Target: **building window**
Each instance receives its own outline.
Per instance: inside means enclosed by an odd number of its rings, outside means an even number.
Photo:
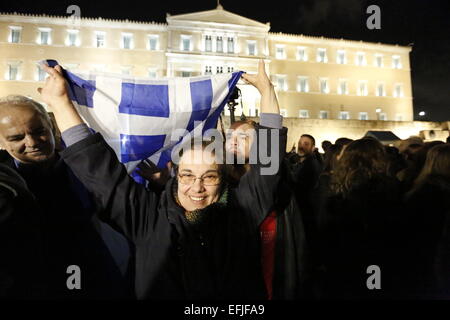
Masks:
[[[132,49],[133,47],[133,35],[129,33],[123,33],[122,36],[122,48],[125,49]]]
[[[227,67],[227,72],[230,73],[234,72],[234,67],[230,66]]]
[[[94,33],[96,34],[95,35],[94,42],[95,47],[100,48],[106,47],[105,46],[105,32],[98,31]]]
[[[192,73],[191,71],[181,71],[181,77],[191,77]]]
[[[232,37],[228,37],[228,42],[227,40],[228,46],[228,53],[234,53],[235,49],[234,51],[234,38]]]
[[[300,92],[308,92],[309,90],[309,88],[308,77],[299,77],[298,80],[298,85],[297,90]]]
[[[337,63],[340,64],[345,64],[347,63],[346,54],[345,50],[338,50],[337,53]]]
[[[217,66],[216,69],[216,73],[219,74],[223,73],[223,67],[221,66]]]
[[[65,43],[68,46],[79,46],[80,44],[79,38],[78,36],[79,30],[67,30],[68,32],[67,37]]]
[[[377,83],[376,96],[381,97],[385,96],[386,95],[385,92],[385,87],[383,83],[379,83],[378,85]]]
[[[387,114],[385,113],[378,113],[378,120],[385,121],[387,121]]]
[[[210,66],[205,66],[205,75],[211,75],[212,73],[212,67]]]
[[[122,66],[121,69],[121,74],[124,75],[131,75],[132,66]]]
[[[211,52],[212,50],[212,37],[208,35],[206,35],[205,38],[205,51],[207,52]]]
[[[355,65],[356,64],[358,66],[365,66],[366,64],[366,57],[364,52],[357,52],[356,57]]]
[[[190,51],[192,50],[191,45],[191,36],[186,35],[182,35],[181,38],[181,50],[184,51]]]
[[[37,68],[37,75],[36,80],[39,81],[45,81],[47,75],[46,71],[39,66]]]
[[[318,48],[317,51],[317,62],[325,63],[329,60],[327,58],[326,49],[324,48]]]
[[[6,79],[9,80],[19,80],[19,63],[10,63],[8,66],[6,75]]]
[[[104,64],[93,64],[93,65],[92,69],[93,67],[94,72],[98,72],[102,73],[106,71],[106,65]]]
[[[287,110],[285,109],[280,109],[280,115],[284,117],[287,117]]]
[[[393,97],[397,98],[403,97],[403,89],[402,84],[395,84],[394,89]]]
[[[383,55],[379,54],[376,54],[375,57],[375,66],[377,67],[381,67],[379,68],[383,67]]]
[[[307,110],[300,110],[299,113],[299,118],[309,118],[309,111]]]
[[[285,46],[283,45],[276,45],[276,58],[279,59],[286,59],[285,50]]]
[[[329,90],[328,79],[320,79],[319,82],[320,92],[324,94],[328,94],[329,92]]]
[[[308,57],[307,58],[306,48],[304,47],[297,47],[297,60],[303,61],[307,61]]]
[[[8,38],[8,42],[13,43],[19,43],[21,39],[21,33],[22,27],[16,26],[10,26],[10,33]]]
[[[400,69],[402,68],[401,59],[400,61],[400,56],[396,55],[392,56],[392,67],[395,69]]]
[[[328,111],[320,111],[319,116],[320,119],[326,119],[330,118],[328,116]]]
[[[157,73],[156,69],[152,68],[148,69],[148,77],[151,78],[157,78]]]
[[[345,79],[339,79],[338,90],[338,94],[343,95],[347,95],[348,93],[348,89],[347,80]]]
[[[395,119],[395,121],[403,121],[403,115],[401,114],[396,114]]]
[[[367,81],[359,81],[358,84],[358,95],[361,96],[367,96],[368,94],[368,88]]]
[[[276,78],[277,89],[281,91],[287,91],[287,85],[286,76],[284,75],[277,75]]]
[[[149,35],[148,38],[148,49],[152,51],[155,51],[159,49],[159,36],[157,35]]]
[[[49,28],[39,28],[39,31],[38,44],[43,45],[50,45],[51,43],[51,29]]]
[[[350,118],[349,112],[347,111],[340,111],[339,114],[339,119],[342,120],[349,120]]]
[[[253,56],[257,54],[256,51],[256,41],[252,40],[251,40],[247,41],[247,43],[248,55],[252,55]]]
[[[360,112],[359,115],[359,120],[366,120],[370,119],[368,117],[368,113],[366,112]]]
[[[222,36],[218,36],[216,39],[216,52],[222,53],[223,51],[223,41]]]

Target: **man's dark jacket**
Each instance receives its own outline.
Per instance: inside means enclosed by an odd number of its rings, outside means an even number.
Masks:
[[[40,222],[40,232],[43,238],[45,268],[46,272],[45,277],[48,282],[47,298],[54,299],[98,299],[130,297],[132,290],[126,275],[128,265],[130,261],[130,248],[125,238],[105,224],[100,222],[94,213],[97,209],[91,197],[87,191],[59,156],[52,165],[45,169],[40,168],[33,165],[17,165],[7,152],[3,151],[0,154],[0,162],[19,174],[26,183],[35,200],[35,209],[27,214]],[[81,271],[81,290],[70,290],[67,285],[67,280],[71,274],[67,274],[67,268],[72,265],[77,265]],[[17,245],[15,250],[21,254],[21,247]]]
[[[12,169],[7,166],[0,164],[0,298],[15,299],[33,299],[46,297],[46,281],[44,273],[43,254],[43,245],[39,217],[34,196],[30,193],[24,180]]]

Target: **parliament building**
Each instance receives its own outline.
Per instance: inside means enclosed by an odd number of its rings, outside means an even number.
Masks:
[[[173,15],[167,14],[166,23],[144,22],[95,18],[75,18],[13,13],[0,13],[0,97],[12,93],[23,94],[39,101],[40,97],[36,90],[44,81],[46,74],[37,66],[36,61],[51,58],[56,60],[66,69],[76,72],[96,71],[125,74],[137,77],[188,77],[207,74],[225,73],[241,70],[251,73],[256,72],[259,59],[264,59],[277,91],[282,114],[289,118],[344,120],[413,121],[413,111],[410,62],[409,57],[411,47],[359,41],[270,32],[270,23],[263,23],[229,12],[219,5],[216,9],[185,14]],[[255,116],[259,111],[259,94],[251,85],[240,84],[244,115]],[[238,106],[237,117],[242,112]]]

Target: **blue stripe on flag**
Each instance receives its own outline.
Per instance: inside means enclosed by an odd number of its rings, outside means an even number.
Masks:
[[[71,100],[76,101],[78,105],[93,108],[93,96],[96,89],[96,84],[95,80],[86,80],[82,79],[74,74],[67,71],[67,76],[70,81],[68,81],[69,87],[68,93]]]
[[[190,119],[186,128],[189,132],[193,130],[195,121],[201,121],[205,120],[209,113],[212,105],[213,95],[212,84],[210,79],[206,80],[190,82],[191,99],[192,107],[192,113]]]
[[[166,135],[154,135],[150,136],[138,135],[130,135],[120,134],[121,144],[121,162],[126,163],[132,161],[142,160],[147,158],[159,150],[163,148]]]
[[[170,110],[169,103],[168,85],[148,85],[144,84],[122,83],[122,95],[119,107],[119,112],[122,113],[146,116],[165,117],[169,117]]]

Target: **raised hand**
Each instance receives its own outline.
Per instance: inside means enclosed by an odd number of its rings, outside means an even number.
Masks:
[[[273,86],[265,70],[265,65],[264,61],[260,58],[258,65],[258,73],[255,75],[249,74],[245,74],[247,73],[242,74],[242,79],[243,77],[244,81],[256,87],[260,93],[261,94],[268,93],[271,89],[272,91]]]
[[[41,95],[43,101],[53,109],[53,107],[63,104],[70,103],[70,101],[67,90],[67,85],[65,80],[62,74],[62,68],[58,65],[54,68],[48,66],[42,63],[41,66],[47,73],[50,77],[47,77],[44,85],[42,88],[38,88],[38,91]]]
[[[263,60],[261,58],[258,65],[258,73],[255,75],[246,74],[242,74],[242,79],[247,83],[252,85],[257,88],[261,95],[261,113],[270,113],[279,114],[279,107],[273,84],[271,82],[265,70],[265,65]]]
[[[68,95],[67,84],[62,74],[62,68],[58,65],[54,68],[41,64],[42,68],[50,75],[47,78],[43,87],[37,89],[41,95],[42,99],[50,108],[54,115],[60,131],[62,132],[76,125],[83,123],[83,121],[73,105]]]

